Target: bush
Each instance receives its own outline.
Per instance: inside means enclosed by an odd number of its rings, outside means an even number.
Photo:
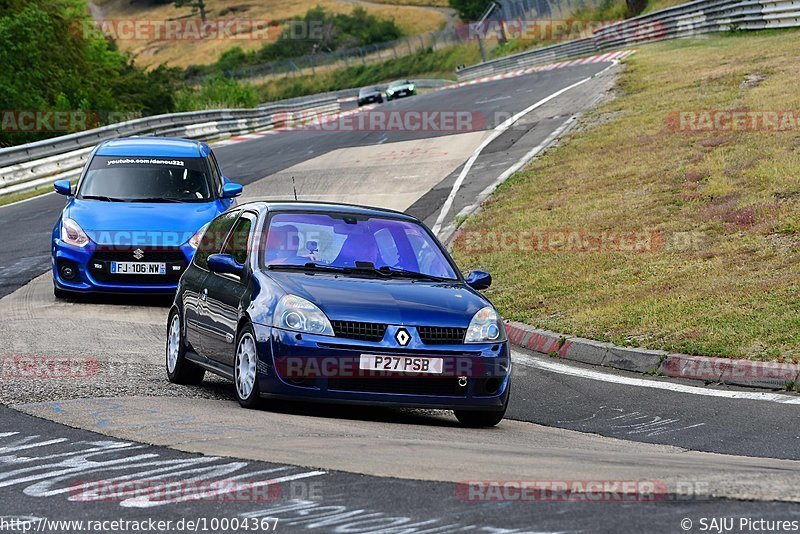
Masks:
[[[114,43],[99,36],[91,28],[92,21],[83,0],[7,0],[0,3],[0,85],[0,101],[4,110],[35,111],[62,110],[87,112],[99,122],[118,113],[142,115],[168,112],[174,109],[173,94],[180,76],[179,70],[157,69],[149,73],[134,66],[130,59],[119,51]],[[0,128],[0,145],[18,144],[68,132],[14,132]]]
[[[276,41],[266,45],[257,51],[247,52],[238,47],[226,51],[215,64],[206,66],[194,65],[186,69],[185,77],[189,79],[206,75],[221,74],[256,65],[318,53],[324,53],[395,40],[402,37],[402,32],[393,19],[382,19],[370,14],[363,7],[355,7],[350,14],[334,14],[329,12],[320,5],[307,11],[303,17],[292,19],[283,30]]]
[[[490,0],[449,0],[449,4],[451,8],[455,9],[463,20],[468,20],[473,21],[480,18],[490,4]]]
[[[234,80],[228,79],[221,76],[217,76],[207,80],[196,88],[184,88],[179,91],[176,98],[176,107],[178,111],[189,111],[202,109],[235,108],[255,107],[259,103],[257,94],[252,86],[241,84]]]

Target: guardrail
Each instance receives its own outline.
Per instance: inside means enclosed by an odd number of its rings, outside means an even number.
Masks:
[[[101,142],[114,138],[145,135],[179,137],[208,140],[284,126],[294,113],[301,112],[307,116],[311,114],[321,116],[338,112],[341,106],[337,97],[326,97],[307,101],[303,103],[266,105],[253,109],[230,109],[190,112],[152,116],[110,125],[86,131],[7,148],[0,149],[0,195],[24,192],[47,186],[56,180],[76,177],[94,146]]]
[[[211,140],[292,125],[295,115],[304,118],[325,116],[339,112],[341,102],[355,100],[358,92],[356,88],[310,96],[294,98],[249,109],[228,109],[199,111],[152,116],[110,125],[86,131],[17,146],[0,149],[0,195],[20,193],[50,186],[55,180],[76,178],[95,144],[108,140],[121,137],[146,135],[180,137],[194,139]],[[453,83],[448,80],[418,80],[417,85],[422,88],[441,87]]]
[[[464,68],[457,72],[459,81],[502,73],[535,65],[559,61],[626,47],[637,44],[723,31],[795,27],[800,26],[800,0],[697,0],[607,25],[599,29],[590,37],[535,49]]]

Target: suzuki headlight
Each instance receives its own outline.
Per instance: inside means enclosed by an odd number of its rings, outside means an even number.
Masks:
[[[416,88],[414,84],[412,84],[409,86],[409,90],[413,92],[414,90],[415,92]]]
[[[386,92],[387,96],[391,96],[394,92],[393,90],[387,90]]]
[[[294,295],[285,295],[280,300],[275,311],[275,326],[279,328],[300,332],[331,336],[335,336],[330,322],[326,316],[317,306],[305,299]]]
[[[466,334],[465,343],[491,343],[505,341],[505,329],[499,314],[491,306],[487,306],[478,311],[471,320]]]
[[[190,239],[188,243],[192,248],[196,250],[198,248],[201,241],[210,223],[207,223],[196,232]]]
[[[63,218],[61,225],[61,240],[68,244],[79,247],[84,247],[89,242],[89,238],[81,227],[74,220],[67,218]]]

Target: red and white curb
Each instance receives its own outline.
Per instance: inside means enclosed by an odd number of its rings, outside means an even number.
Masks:
[[[217,147],[226,146],[243,142],[262,138],[266,136],[275,134],[278,132],[275,130],[267,130],[269,131],[258,132],[242,135],[232,137],[216,142],[212,143],[212,147]]]
[[[493,75],[462,82],[443,88],[443,89],[463,87],[482,83],[516,77],[532,73],[552,70],[588,64],[607,62],[623,59],[631,54],[635,53],[635,50],[624,50],[572,60],[520,69],[500,74]]]
[[[790,362],[758,361],[669,353],[665,351],[615,346],[611,343],[564,335],[536,328],[518,322],[506,322],[506,328],[510,344],[559,360],[567,360],[628,371],[657,374],[674,378],[699,380],[708,383],[718,383],[775,390],[785,389],[788,384],[795,384],[800,378],[800,364]]]

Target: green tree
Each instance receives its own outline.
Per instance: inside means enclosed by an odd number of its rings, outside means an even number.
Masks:
[[[193,11],[199,11],[200,17],[203,24],[207,21],[206,4],[204,0],[174,0],[172,4],[176,7],[185,7],[187,6],[192,7]]]
[[[449,0],[450,7],[456,10],[462,19],[472,21],[479,19],[483,14],[491,2],[491,0]]]
[[[175,105],[173,96],[180,76],[180,72],[158,69],[149,73],[135,66],[129,58],[118,50],[114,42],[106,39],[97,32],[83,0],[0,0],[0,84],[0,99],[2,109],[8,111],[82,110],[91,113],[93,126],[97,119],[112,117],[118,112],[146,115],[173,111]],[[0,145],[17,144],[64,133],[60,131],[41,131],[21,132],[0,128]]]
[[[629,16],[635,16],[641,14],[643,10],[647,7],[647,0],[626,0],[626,4],[628,9]]]

